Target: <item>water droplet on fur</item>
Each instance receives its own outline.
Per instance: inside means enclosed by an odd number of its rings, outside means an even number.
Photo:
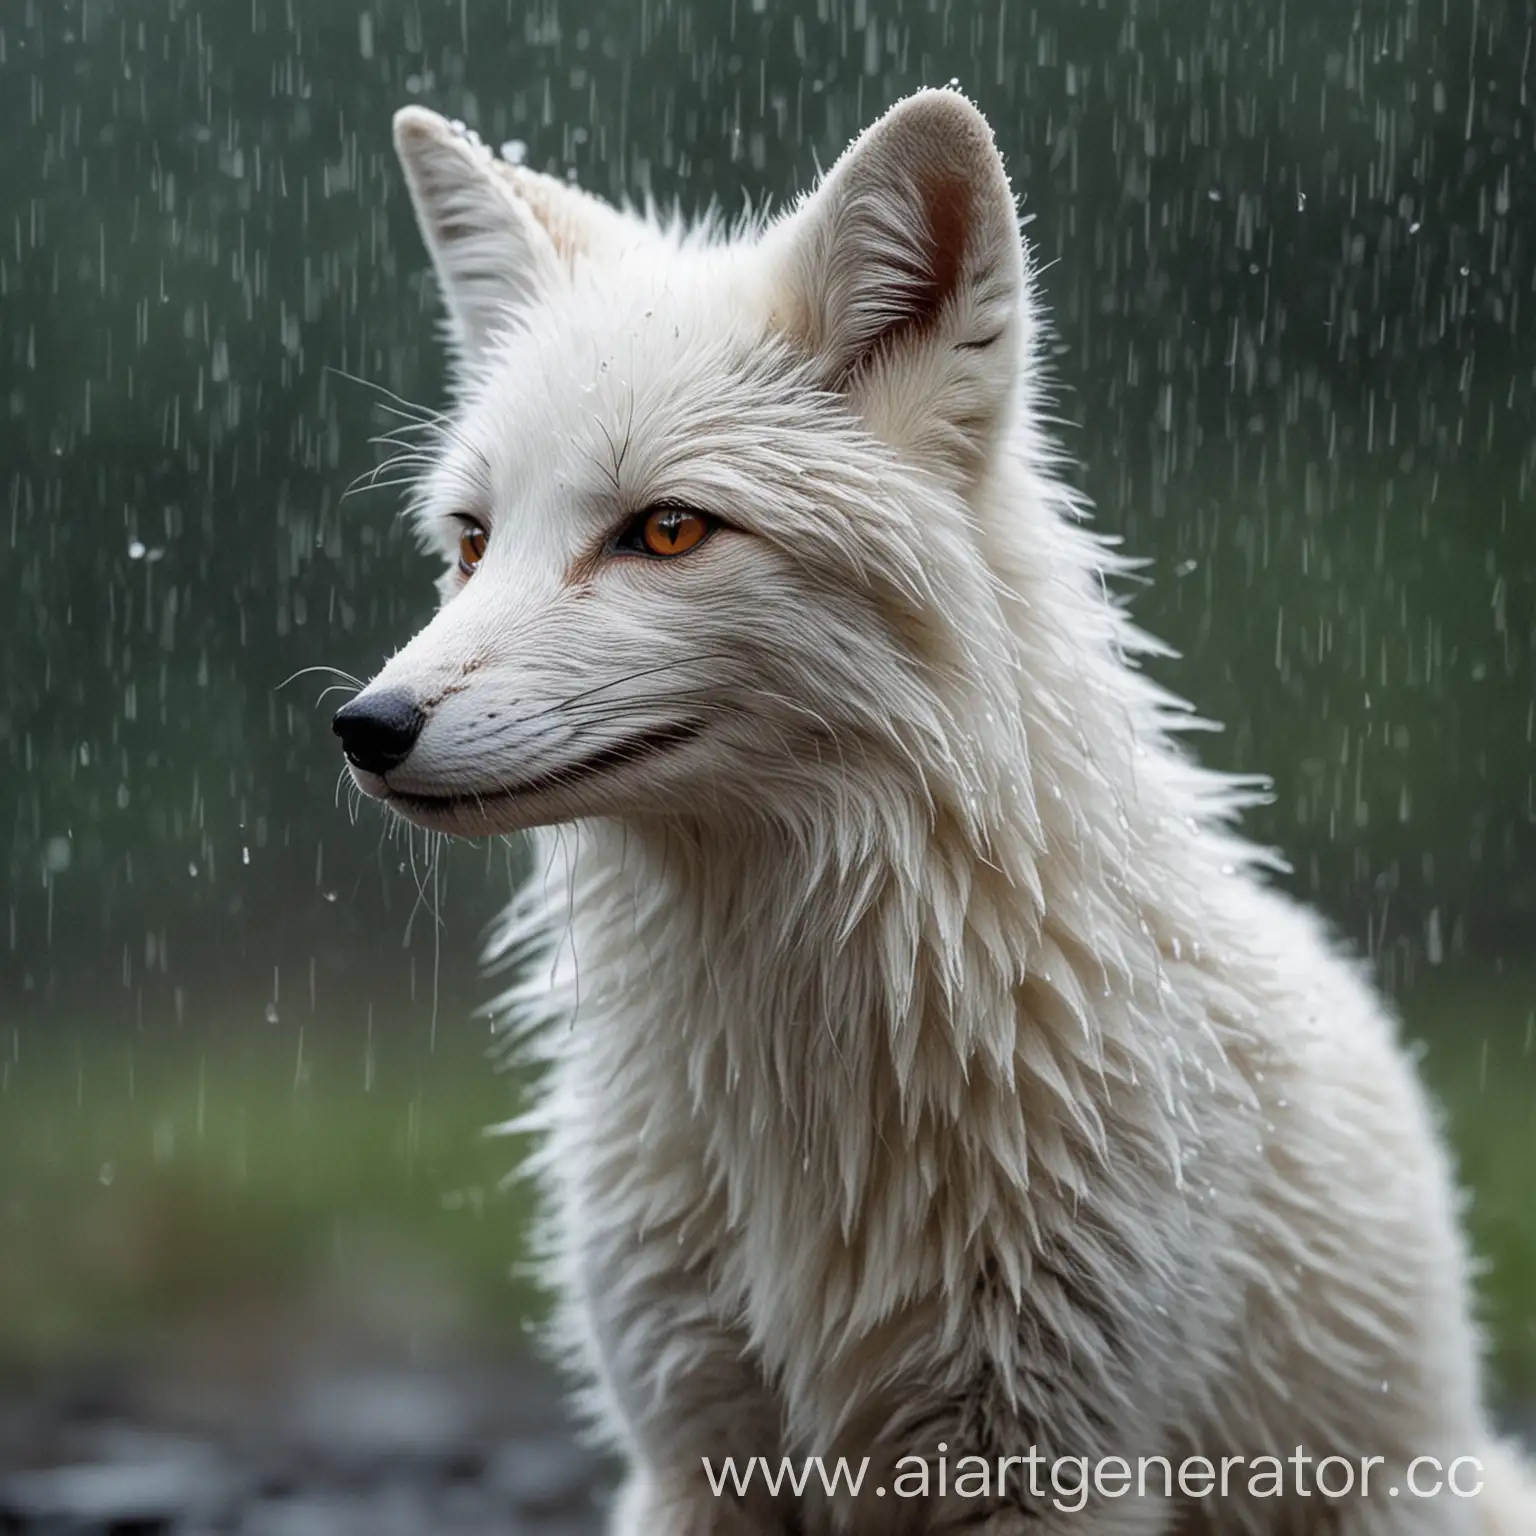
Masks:
[[[521,165],[526,161],[528,146],[524,141],[517,139],[508,139],[501,144],[499,152],[503,160],[510,164]]]

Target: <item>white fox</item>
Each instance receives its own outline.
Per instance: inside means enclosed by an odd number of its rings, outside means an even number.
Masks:
[[[394,135],[446,302],[459,400],[436,425],[415,513],[445,565],[440,612],[336,718],[359,787],[422,827],[473,837],[539,828],[533,877],[493,948],[525,968],[506,1002],[512,1029],[545,1064],[537,1113],[560,1332],[597,1424],[628,1466],[611,1518],[616,1536],[994,1533],[1533,1536],[1536,1504],[1525,1469],[1488,1431],[1453,1175],[1389,1011],[1312,915],[1265,884],[1264,858],[1231,828],[1252,787],[1198,767],[1174,740],[1189,717],[1135,666],[1152,647],[1105,588],[1126,566],[1085,528],[1041,427],[1037,304],[1005,168],[982,116],[956,91],[924,91],[897,104],[792,211],[725,231],[642,217],[493,157],[472,134],[416,106],[398,113]],[[1207,1457],[1226,1492],[1098,1477],[1078,1513],[1018,1461]],[[869,1458],[860,1492],[712,1492],[701,1459]],[[1351,1461],[1277,1485],[1247,1469],[1297,1453]]]

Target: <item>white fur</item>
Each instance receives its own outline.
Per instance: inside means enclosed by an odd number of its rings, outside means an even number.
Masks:
[[[1035,302],[1004,169],[983,120],[958,93],[924,92],[901,103],[851,147],[815,193],[782,218],[724,235],[618,212],[558,182],[496,163],[471,136],[414,107],[398,115],[397,141],[448,304],[460,405],[437,429],[418,504],[423,534],[450,559],[441,612],[370,685],[409,691],[430,717],[404,766],[358,782],[425,826],[473,835],[538,827],[536,871],[493,948],[524,970],[504,1002],[510,1028],[545,1068],[537,1112],[562,1350],[587,1383],[586,1405],[631,1468],[612,1526],[618,1536],[773,1532],[1300,1533],[1530,1536],[1536,1508],[1518,1465],[1489,1450],[1453,1181],[1429,1110],[1384,1004],[1311,916],[1264,883],[1264,858],[1229,829],[1253,787],[1198,768],[1172,737],[1192,720],[1135,665],[1152,648],[1106,589],[1127,564],[1085,530],[1040,429]],[[735,1504],[708,1496],[700,1456],[870,1455],[872,1487],[906,1453],[934,1458],[967,1455],[1319,1455],[1387,1458],[1378,1489],[1416,1455],[1487,1457],[1489,1491],[1479,1500],[1101,1501],[1079,1516],[957,1499]],[[607,537],[658,500],[704,508],[727,525],[690,554],[664,561],[605,553]],[[694,738],[595,774],[578,768],[595,751],[687,720]],[[488,554],[471,580],[452,571],[464,514],[489,530]]]

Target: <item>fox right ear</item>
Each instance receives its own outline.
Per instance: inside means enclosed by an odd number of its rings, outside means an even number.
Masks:
[[[1013,194],[990,128],[976,107],[954,89],[921,91],[896,105],[856,140],[798,209],[770,229],[764,239],[778,275],[777,323],[815,363],[828,387],[857,393],[862,410],[886,439],[939,466],[975,474],[1012,406],[1026,336],[1025,265]]]
[[[559,278],[560,257],[548,232],[487,147],[468,131],[417,105],[397,111],[393,125],[395,146],[406,177],[417,220],[436,269],[459,362],[472,368],[484,355],[491,339]]]

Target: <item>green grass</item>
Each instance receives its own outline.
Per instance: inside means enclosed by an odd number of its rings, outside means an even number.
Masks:
[[[1400,1000],[1409,1028],[1425,1042],[1424,1074],[1443,1106],[1461,1177],[1471,1197],[1466,1218],[1483,1270],[1480,1284],[1483,1318],[1489,1330],[1496,1384],[1509,1394],[1536,1394],[1536,974],[1465,976],[1433,972]]]
[[[62,1356],[93,1356],[237,1317],[250,1319],[335,1298],[331,1311],[356,1330],[450,1332],[472,1326],[477,1338],[518,1336],[537,1299],[513,1271],[523,1244],[529,1193],[506,1177],[519,1157],[515,1141],[484,1134],[514,1106],[514,1085],[473,1052],[367,1062],[336,1050],[304,1061],[288,1037],[188,1052],[90,1046],[89,1054],[39,1047],[9,1067],[0,1101],[0,1362],[45,1367]]]
[[[157,1049],[31,1038],[0,1068],[0,1363],[46,1370],[61,1360],[204,1332],[245,1328],[267,1315],[275,1326],[329,1296],[328,1323],[390,1336],[454,1336],[480,1347],[518,1341],[539,1300],[514,1274],[529,1218],[527,1189],[506,1182],[520,1146],[482,1133],[514,1108],[514,1084],[492,1070],[465,1028],[456,1047],[429,1054],[419,1038],[398,1033],[376,1057],[357,1040],[307,1052],[297,1035],[276,1030],[220,1045],[165,1042]],[[1503,1390],[1536,1392],[1536,979],[1429,972],[1401,1000],[1411,1033],[1426,1042],[1425,1071],[1442,1102],[1472,1200],[1468,1219],[1479,1252],[1489,1263],[1482,1294]]]

